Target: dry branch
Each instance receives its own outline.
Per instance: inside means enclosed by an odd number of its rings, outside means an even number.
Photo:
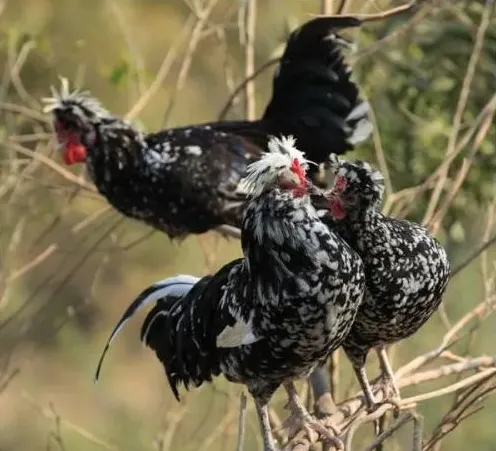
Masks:
[[[131,120],[137,117],[139,113],[143,110],[156,93],[163,83],[170,71],[177,57],[178,49],[187,37],[190,30],[194,23],[195,18],[194,14],[191,14],[185,22],[177,40],[174,43],[163,60],[159,69],[154,79],[150,85],[135,103],[126,115],[126,119]]]
[[[255,61],[255,43],[256,21],[256,0],[246,0],[244,5],[245,13],[245,23],[244,30],[245,34],[244,39],[244,50],[245,62],[244,73],[246,82],[244,86],[245,110],[245,117],[249,120],[254,120],[256,112],[255,97],[255,78],[249,76],[254,73]]]
[[[420,5],[424,0],[413,0],[408,3],[398,6],[382,12],[371,14],[359,14],[347,16],[339,12],[335,15],[329,14],[317,14],[311,16],[320,17],[353,17],[359,19],[363,22],[368,22],[381,21],[385,19],[393,17],[411,10],[416,6]],[[338,11],[343,9],[341,5]]]
[[[24,390],[22,393],[23,397],[28,401],[30,405],[46,418],[58,423],[63,427],[69,429],[87,440],[91,443],[98,446],[111,451],[119,449],[115,446],[98,437],[84,428],[69,421],[57,414],[57,413],[52,403],[47,407],[40,405],[31,394]]]
[[[279,62],[280,58],[278,57],[270,60],[265,63],[256,70],[250,75],[245,78],[236,88],[226,102],[224,106],[218,116],[218,120],[225,120],[228,113],[232,107],[236,98],[245,88],[246,84],[255,79],[264,72],[271,67]]]
[[[166,125],[175,104],[176,98],[178,94],[183,88],[187,79],[188,74],[190,70],[194,54],[203,35],[203,32],[214,9],[217,4],[218,0],[208,0],[202,8],[195,6],[192,12],[195,18],[195,22],[188,40],[186,51],[181,64],[175,85],[165,112],[163,124]]]

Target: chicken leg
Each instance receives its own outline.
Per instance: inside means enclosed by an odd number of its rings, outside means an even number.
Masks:
[[[268,407],[267,403],[263,403],[258,397],[254,397],[255,406],[257,412],[261,430],[263,443],[263,451],[279,451],[277,447],[271,430],[269,418]]]
[[[372,412],[385,403],[392,404],[395,408],[397,412],[400,407],[399,402],[394,397],[389,399],[386,392],[383,400],[379,402],[376,400],[364,366],[354,369],[358,380],[365,397],[366,406],[368,411]],[[381,429],[379,421],[377,419],[374,424],[375,435],[379,435]],[[392,373],[391,368],[387,360],[388,371],[383,368],[383,363],[380,364],[384,375]],[[393,385],[397,390],[396,384]],[[393,377],[393,383],[394,381],[394,375]]]
[[[243,390],[240,395],[240,408],[238,424],[238,433],[236,451],[243,451],[244,447],[244,441],[246,425],[247,402],[247,398]]]
[[[321,423],[310,414],[302,403],[298,396],[298,394],[293,382],[287,382],[283,384],[288,396],[288,406],[291,412],[291,414],[287,422],[291,423],[296,422],[300,427],[304,427],[308,432],[310,440],[312,441],[313,432],[318,433],[326,441],[333,444],[334,447],[338,449],[344,449],[343,442],[332,433]]]
[[[376,400],[364,366],[359,367],[354,367],[355,373],[365,397],[365,402],[368,410],[372,411],[376,408],[378,404]]]
[[[384,393],[384,397],[389,401],[394,404],[399,408],[399,406],[401,399],[399,389],[397,385],[393,370],[390,364],[386,349],[384,345],[381,345],[376,348],[382,374]]]

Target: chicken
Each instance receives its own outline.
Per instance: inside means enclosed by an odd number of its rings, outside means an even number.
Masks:
[[[97,379],[107,347],[128,318],[144,304],[156,301],[141,327],[141,339],[153,350],[163,365],[173,393],[179,399],[178,386],[199,386],[222,373],[229,381],[246,385],[254,399],[264,441],[264,451],[276,450],[269,424],[267,405],[279,386],[284,385],[289,395],[293,416],[330,440],[334,436],[307,412],[297,397],[293,381],[309,374],[316,365],[323,362],[342,342],[350,329],[363,296],[364,278],[362,263],[358,255],[320,220],[309,196],[311,185],[306,176],[306,161],[290,138],[271,138],[268,152],[249,166],[243,184],[249,196],[242,224],[242,240],[243,257],[226,264],[216,274],[197,279],[187,275],[166,279],[153,285],[142,292],[125,312],[108,341],[97,369]]]
[[[427,321],[440,304],[450,276],[450,264],[445,250],[429,233],[426,229],[412,222],[383,215],[380,210],[383,192],[383,175],[367,163],[359,161],[349,162],[333,157],[330,165],[335,175],[334,187],[329,194],[330,203],[325,210],[330,209],[332,216],[324,219],[361,257],[365,266],[366,284],[364,299],[350,333],[343,342],[343,348],[355,371],[370,409],[377,406],[372,389],[365,371],[367,353],[373,348],[378,352],[386,398],[398,404],[400,396],[386,351],[385,347],[411,336]]]
[[[95,99],[83,92],[70,92],[67,80],[63,80],[60,93],[52,89],[53,97],[46,99],[46,112],[52,114],[57,140],[61,147],[63,158],[66,164],[86,163],[91,178],[99,191],[116,210],[129,217],[142,221],[175,239],[225,226],[240,228],[246,194],[240,185],[249,164],[257,160],[272,135],[293,134],[299,147],[307,152],[310,159],[318,163],[326,161],[330,151],[341,155],[370,135],[372,127],[368,117],[369,105],[360,99],[358,88],[350,78],[352,72],[343,59],[342,49],[351,45],[335,32],[343,28],[360,26],[360,20],[351,17],[333,18],[324,17],[311,20],[291,34],[273,82],[273,95],[261,119],[254,121],[224,121],[165,130],[154,133],[143,133],[127,122],[111,114]],[[321,398],[324,412],[332,411],[332,401],[323,394],[329,386],[324,369],[314,371],[311,381],[316,400]]]
[[[240,227],[245,194],[239,185],[248,165],[259,158],[270,136],[294,135],[300,148],[306,150],[311,160],[322,164],[331,152],[342,154],[369,136],[372,127],[368,117],[369,105],[359,98],[358,87],[350,80],[351,70],[344,62],[341,49],[350,45],[334,32],[340,28],[360,26],[360,21],[350,17],[338,18],[315,18],[293,32],[289,39],[273,84],[273,95],[261,119],[254,121],[224,121],[159,131],[155,133],[143,133],[126,121],[111,114],[95,99],[83,92],[70,92],[68,82],[64,78],[60,92],[52,88],[53,97],[46,99],[45,112],[52,114],[56,136],[66,164],[86,163],[91,178],[99,191],[116,210],[129,217],[142,221],[174,238],[208,231],[222,225]]]

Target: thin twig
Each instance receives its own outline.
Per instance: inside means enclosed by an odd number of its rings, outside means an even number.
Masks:
[[[484,10],[477,32],[472,52],[469,60],[460,92],[448,142],[445,154],[448,157],[454,153],[462,123],[463,115],[467,105],[477,65],[483,48],[485,36],[490,23],[491,13],[496,0],[486,0]],[[426,224],[430,223],[436,207],[437,206],[448,177],[448,171],[449,167],[446,167],[440,174],[427,208],[422,223]]]
[[[426,451],[432,448],[440,449],[440,445],[444,437],[452,431],[458,426],[467,418],[480,411],[483,407],[481,403],[490,393],[496,390],[496,384],[488,384],[489,380],[482,383],[471,387],[467,389],[458,397],[432,433],[430,437],[424,442],[423,450]]]
[[[25,64],[30,53],[37,46],[35,40],[30,40],[23,44],[21,48],[17,53],[17,56],[13,62],[14,57],[15,47],[18,42],[12,42],[12,48],[9,48],[9,57],[8,59],[11,64],[10,69],[10,75],[12,84],[15,88],[20,98],[26,103],[36,110],[40,110],[40,105],[38,101],[28,93],[24,85],[20,76],[20,72]]]
[[[137,90],[139,95],[143,94],[145,90],[146,69],[142,54],[136,44],[136,40],[132,34],[132,31],[128,24],[121,6],[116,0],[106,0],[108,5],[116,20],[116,22],[123,36],[132,58],[133,59],[134,67],[136,74]]]
[[[340,2],[337,8],[336,13],[337,15],[341,15],[344,14],[345,11],[347,6],[348,0],[340,0]]]
[[[437,9],[437,5],[441,0],[435,0],[428,2],[423,2],[424,7],[419,9],[410,20],[399,26],[387,35],[362,50],[355,53],[353,58],[355,61],[367,56],[372,56],[375,52],[384,50],[386,44],[396,42],[400,36],[419,24],[429,13]]]
[[[54,161],[53,160],[38,152],[35,152],[16,143],[7,141],[6,146],[12,149],[21,154],[32,158],[40,162],[54,171],[73,184],[79,187],[92,192],[97,192],[96,188],[79,177],[77,177],[69,171],[65,169]]]
[[[188,405],[182,405],[179,409],[169,413],[167,417],[168,421],[168,425],[162,436],[160,440],[160,447],[161,451],[167,451],[172,449],[172,445],[174,436],[183,419],[188,411]]]
[[[376,437],[363,451],[373,451],[381,444],[387,439],[391,437],[393,433],[400,429],[402,426],[411,421],[418,422],[417,414],[411,412],[407,412],[402,415],[386,430],[381,434]],[[413,447],[413,451],[419,451],[420,447],[417,445]]]
[[[11,273],[6,279],[8,284],[16,282],[20,278],[38,266],[45,261],[59,249],[59,244],[53,243],[46,248],[32,259],[25,265]],[[72,233],[76,234],[78,233],[101,217],[105,213],[111,209],[107,206],[94,212],[72,228]]]
[[[496,356],[490,357],[481,356],[473,359],[469,359],[461,362],[446,365],[414,374],[402,379],[398,379],[398,387],[410,386],[433,380],[437,380],[441,377],[446,377],[453,374],[460,374],[466,371],[485,367],[496,366]]]
[[[245,60],[244,75],[247,80],[254,71],[255,63],[255,43],[256,21],[256,9],[257,5],[256,0],[245,0],[244,4],[245,12],[245,27],[244,52]],[[254,120],[256,111],[255,98],[255,79],[251,78],[244,86],[245,112],[246,119],[250,120]]]
[[[332,14],[333,8],[333,0],[321,0],[320,13],[325,16],[330,15]]]
[[[168,105],[165,112],[163,123],[165,127],[168,122],[178,94],[183,88],[187,79],[188,74],[190,70],[194,54],[202,37],[202,34],[215,7],[218,1],[219,0],[209,0],[206,6],[200,10],[198,9],[193,11],[196,21],[189,37],[186,51],[182,62],[174,89],[170,96]]]
[[[494,296],[489,299],[486,299],[475,307],[456,322],[452,328],[445,334],[440,344],[437,348],[417,357],[397,370],[395,374],[396,378],[400,379],[406,375],[412,372],[441,355],[452,343],[457,334],[471,321],[475,318],[479,317],[486,312],[493,308],[496,301],[496,297]]]
[[[321,17],[325,16],[328,17],[337,17],[356,18],[364,22],[382,21],[383,20],[409,11],[418,4],[418,0],[413,0],[406,4],[401,5],[379,13],[370,14],[344,15],[339,13],[334,15],[320,14],[312,14],[312,16]]]
[[[236,88],[226,102],[224,106],[218,116],[218,120],[224,120],[231,108],[236,98],[245,88],[246,84],[255,79],[264,72],[271,67],[280,61],[280,57],[277,57],[269,60],[257,69],[250,75],[243,80]]]
[[[19,114],[26,117],[26,118],[33,119],[40,122],[44,124],[49,124],[50,122],[47,116],[43,114],[38,110],[33,109],[28,107],[8,102],[0,102],[0,109],[3,110],[14,113]]]
[[[439,208],[437,212],[433,214],[431,221],[430,228],[434,234],[437,232],[441,224],[441,223],[456,195],[459,191],[469,172],[471,166],[479,149],[486,137],[494,120],[496,109],[495,109],[486,117],[474,139],[469,156],[462,163],[462,165],[458,172],[454,182],[443,203]]]
[[[456,383],[446,387],[430,392],[408,398],[403,399],[402,402],[408,405],[413,404],[430,399],[435,398],[449,394],[468,386],[476,383],[492,375],[496,374],[496,368],[491,368],[464,379]]]
[[[384,177],[384,185],[385,191],[384,196],[387,198],[393,191],[391,179],[383,148],[379,130],[377,118],[375,114],[374,110],[371,106],[369,113],[373,125],[372,132],[373,140],[376,156],[380,171],[381,171]]]
[[[231,423],[235,420],[236,416],[236,409],[231,408],[232,404],[230,404],[227,412],[222,419],[207,437],[203,440],[202,447],[205,449],[209,449],[215,441],[224,433],[226,429],[229,425]]]
[[[69,421],[57,415],[62,426],[76,433],[90,442],[96,445],[112,451],[119,449],[114,445],[110,444],[84,428]],[[54,420],[56,415],[53,408],[40,406],[36,401],[34,397],[24,390],[21,395],[41,414],[46,417]]]
[[[456,159],[466,146],[472,139],[483,122],[496,111],[496,94],[494,94],[473,121],[470,127],[458,142],[455,151],[450,156],[446,156],[439,165],[425,181],[418,185],[401,190],[388,196],[384,209],[389,214],[396,217],[404,217],[407,212],[401,210],[402,205],[408,208],[415,203],[415,198],[429,189],[434,188],[436,181],[441,173],[449,168],[452,162]],[[392,210],[392,204],[396,206]]]
[[[140,97],[126,115],[125,117],[128,121],[134,119],[146,106],[156,93],[163,83],[170,71],[177,56],[179,46],[181,45],[188,35],[188,31],[192,26],[194,22],[194,15],[191,13],[183,26],[178,38],[169,50],[162,63],[153,81],[145,92]]]
[[[7,388],[14,379],[20,374],[20,370],[19,368],[15,368],[9,373],[2,377],[0,381],[0,394],[1,394],[6,391]]]
[[[358,429],[365,424],[373,422],[382,417],[387,411],[391,410],[392,406],[388,404],[384,404],[377,409],[373,412],[365,415],[361,417],[357,418],[352,422],[345,435],[345,450],[352,450],[352,442],[355,434]]]

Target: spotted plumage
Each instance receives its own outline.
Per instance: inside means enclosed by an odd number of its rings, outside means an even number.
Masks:
[[[365,360],[370,349],[375,348],[379,350],[381,365],[388,382],[397,393],[384,347],[406,338],[416,332],[430,317],[439,305],[448,282],[450,273],[450,265],[445,250],[426,229],[412,222],[383,215],[380,210],[383,191],[383,178],[380,172],[363,162],[348,162],[335,158],[331,164],[335,173],[334,187],[330,194],[332,218],[332,226],[351,247],[358,252],[364,263],[366,279],[366,293],[355,322],[343,345],[345,351],[356,371],[370,403],[373,404],[372,394],[364,370]]]
[[[275,449],[268,427],[267,404],[278,387],[306,375],[342,343],[353,322],[363,295],[364,275],[361,260],[353,250],[320,220],[309,196],[310,185],[305,177],[306,163],[290,139],[273,139],[268,153],[250,167],[244,184],[248,198],[242,226],[242,245],[244,257],[226,265],[215,274],[196,280],[182,277],[167,279],[145,290],[125,313],[116,330],[145,302],[158,300],[143,323],[141,337],[163,363],[171,388],[178,398],[178,386],[198,386],[222,373],[230,381],[245,384],[254,398],[261,421],[266,450]]]
[[[317,18],[303,25],[291,35],[273,83],[273,95],[261,119],[254,121],[224,121],[148,133],[141,132],[128,122],[113,115],[86,92],[71,92],[65,79],[60,92],[53,91],[45,110],[53,115],[55,130],[67,164],[86,162],[91,178],[99,191],[122,214],[144,222],[174,238],[193,233],[201,233],[222,225],[240,226],[245,196],[238,186],[249,164],[259,158],[270,136],[294,135],[299,147],[306,150],[310,159],[322,164],[330,152],[343,153],[370,135],[371,124],[368,118],[369,105],[360,99],[357,87],[350,79],[351,70],[343,60],[342,48],[350,45],[336,34],[334,30],[360,25],[359,19],[347,18]]]

